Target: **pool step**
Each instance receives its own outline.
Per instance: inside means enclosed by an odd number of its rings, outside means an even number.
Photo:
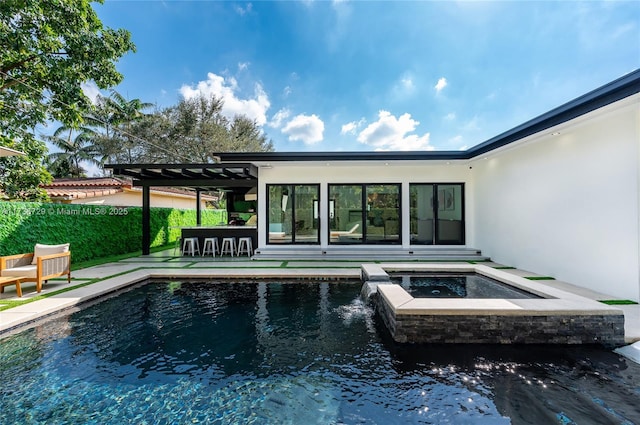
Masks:
[[[373,247],[369,248],[337,247],[322,248],[316,247],[270,247],[256,250],[253,259],[302,259],[325,260],[329,259],[336,260],[362,260],[366,261],[377,260],[411,260],[434,261],[489,261],[488,257],[482,255],[480,250],[469,248],[440,248],[394,249]]]

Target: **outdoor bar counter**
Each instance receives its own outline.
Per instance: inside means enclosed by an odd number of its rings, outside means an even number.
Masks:
[[[257,226],[237,225],[220,225],[222,226],[203,227],[182,227],[182,238],[193,237],[198,237],[199,244],[201,252],[202,252],[205,237],[218,237],[218,243],[221,244],[224,237],[235,237],[237,245],[237,239],[241,237],[251,237],[254,250],[257,246]]]

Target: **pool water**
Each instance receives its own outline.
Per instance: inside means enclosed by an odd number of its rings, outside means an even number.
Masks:
[[[415,298],[480,298],[489,299],[493,298],[506,299],[541,298],[536,295],[478,274],[443,274],[398,274],[391,276],[391,281],[401,285],[411,295]]]
[[[0,340],[0,424],[246,424],[594,424],[640,423],[640,366],[610,351],[594,347],[443,345],[398,345],[389,340],[369,308],[359,302],[360,285],[352,282],[292,283],[270,283],[152,282],[64,317],[60,317]]]

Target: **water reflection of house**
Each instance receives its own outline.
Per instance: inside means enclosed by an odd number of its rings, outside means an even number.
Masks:
[[[47,192],[52,202],[71,204],[96,204],[122,206],[142,206],[142,188],[133,187],[132,182],[123,179],[108,177],[97,177],[95,178],[74,178],[56,179],[48,185],[41,185]],[[151,202],[154,207],[183,209],[196,209],[196,194],[194,190],[166,187],[159,187],[150,191]],[[202,208],[218,201],[218,197],[202,194],[200,202]]]

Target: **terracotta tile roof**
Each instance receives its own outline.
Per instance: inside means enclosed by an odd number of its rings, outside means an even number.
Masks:
[[[52,188],[69,187],[79,188],[92,187],[111,187],[122,188],[123,186],[127,187],[131,187],[131,182],[111,177],[100,177],[96,178],[70,178],[56,179],[49,184],[40,186],[46,189]]]
[[[39,186],[46,190],[50,198],[55,199],[71,200],[76,199],[83,199],[104,196],[113,195],[120,192],[123,192],[125,187],[131,187],[131,183],[123,180],[109,177],[99,178],[72,178],[56,179],[49,184]]]
[[[69,200],[74,199],[80,199],[97,197],[102,196],[112,195],[124,191],[121,189],[75,189],[77,190],[65,189],[45,188],[50,198],[55,199],[65,199]]]
[[[138,191],[142,192],[141,188],[133,188],[131,182],[126,180],[109,177],[99,177],[95,178],[70,178],[56,179],[49,184],[39,186],[46,190],[50,198],[66,200],[81,199],[112,195],[129,190]],[[152,188],[152,192],[159,193],[187,196],[195,198],[195,192],[178,188],[166,187]],[[202,194],[202,200],[217,200],[217,196],[213,196]]]

